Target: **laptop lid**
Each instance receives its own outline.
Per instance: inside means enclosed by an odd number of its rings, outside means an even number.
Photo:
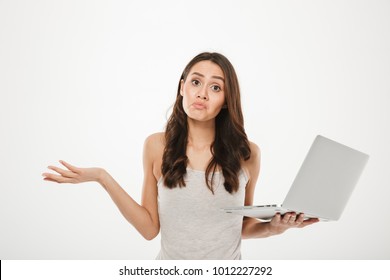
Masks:
[[[315,139],[308,153],[305,158],[297,175],[283,203],[283,208],[290,209],[296,212],[301,212],[311,216],[318,217],[330,220],[338,220],[340,217],[352,193],[369,158],[368,155],[320,135],[318,135]]]
[[[230,213],[267,220],[271,219],[277,212],[282,214],[292,211],[299,213],[304,213],[307,218],[312,217],[316,217],[323,221],[339,219],[353,191],[368,160],[368,155],[337,142],[320,135],[318,135],[313,142],[282,205],[260,205],[233,207],[222,208],[226,213]]]

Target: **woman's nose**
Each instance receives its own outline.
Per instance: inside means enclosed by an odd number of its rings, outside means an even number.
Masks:
[[[208,89],[204,88],[200,90],[199,91],[197,94],[197,98],[203,99],[204,100],[208,100],[208,97],[207,90]]]

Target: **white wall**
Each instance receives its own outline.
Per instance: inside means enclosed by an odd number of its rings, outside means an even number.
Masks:
[[[302,230],[292,230],[283,235],[264,239],[243,241],[243,259],[390,259],[389,197],[390,119],[390,1],[187,1],[4,1],[0,3],[0,156],[0,259],[154,259],[159,249],[159,237],[152,241],[146,241],[127,223],[103,189],[98,184],[60,185],[42,181],[41,173],[47,171],[46,166],[62,159],[79,166],[100,166],[106,168],[136,200],[140,201],[142,177],[141,153],[145,136],[163,130],[168,110],[174,100],[179,77],[186,63],[200,51],[217,51],[226,55],[235,66],[241,85],[247,134],[262,150],[262,169],[255,196],[255,203],[282,201],[315,135],[322,134],[370,154],[370,160],[340,222],[320,223]]]

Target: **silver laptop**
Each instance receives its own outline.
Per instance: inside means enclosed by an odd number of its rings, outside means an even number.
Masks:
[[[332,220],[334,221],[339,219],[356,185],[369,157],[368,155],[325,137],[318,135],[315,139],[282,205],[274,204],[224,208],[223,211],[230,213],[266,220],[270,219],[277,213],[283,214],[289,212],[304,213],[305,218],[315,217],[325,221]]]

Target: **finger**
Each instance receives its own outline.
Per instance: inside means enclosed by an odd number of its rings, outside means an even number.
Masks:
[[[62,175],[62,176],[72,178],[76,176],[77,174],[71,171],[62,169],[55,166],[48,166],[48,169],[50,169]]]
[[[48,181],[54,182],[58,183],[58,182],[50,178],[46,177],[44,178],[43,179],[43,180]]]
[[[276,213],[273,219],[272,220],[276,223],[280,223],[281,219],[281,214],[280,213]]]
[[[291,215],[291,213],[288,213],[284,214],[284,215],[281,221],[282,223],[287,224],[289,222]]]
[[[58,161],[67,168],[75,173],[78,173],[79,170],[80,169],[62,160]]]
[[[311,218],[306,220],[305,220],[301,223],[300,227],[305,227],[312,224],[319,222],[319,219],[317,218]]]
[[[291,213],[291,215],[289,219],[288,223],[293,224],[295,224],[296,220],[296,213]]]
[[[302,213],[300,214],[299,214],[298,218],[296,220],[297,223],[301,224],[304,220],[305,217],[303,213]]]
[[[306,220],[303,222],[310,223],[314,223],[319,222],[319,219],[317,218],[310,218]]]
[[[49,181],[51,181],[59,183],[73,183],[75,182],[74,179],[70,178],[67,178],[59,175],[48,173],[43,173],[42,176],[44,176],[44,180]]]

